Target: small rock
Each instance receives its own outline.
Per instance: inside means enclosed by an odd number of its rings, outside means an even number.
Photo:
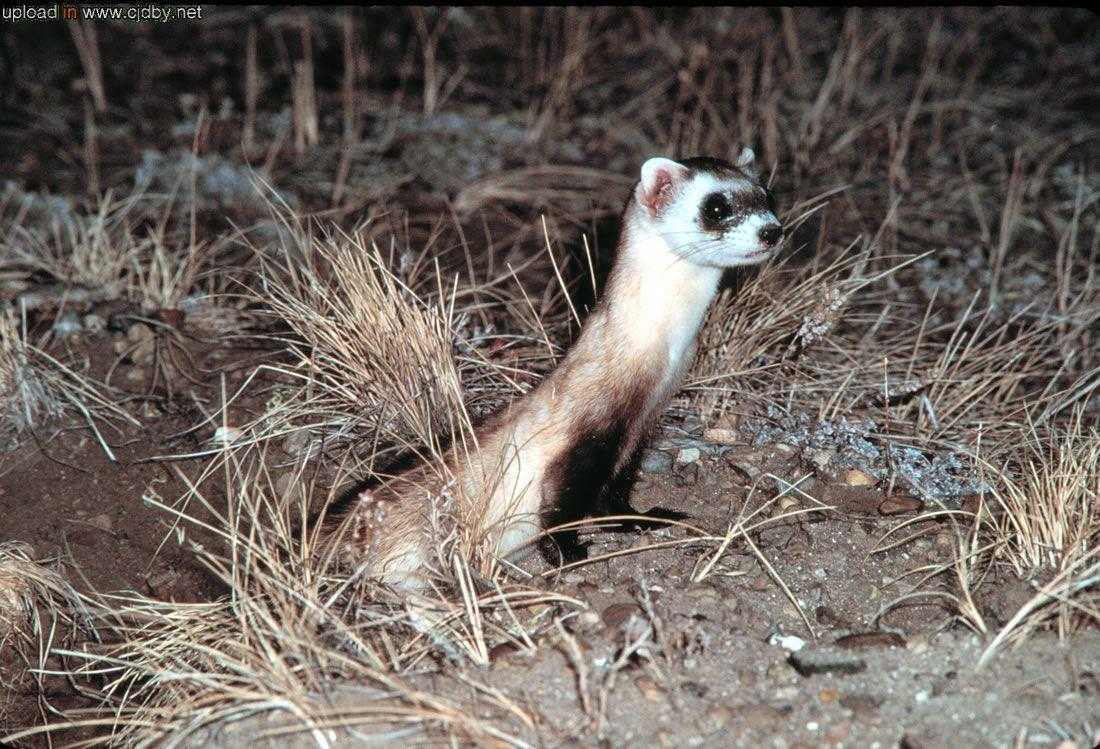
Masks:
[[[851,729],[851,723],[847,721],[841,721],[826,729],[824,737],[829,744],[843,744],[849,736]]]
[[[88,519],[87,523],[106,532],[111,532],[113,528],[113,523],[109,514],[105,513],[101,513]]]
[[[796,448],[786,443],[781,442],[773,444],[773,449],[778,453],[786,457],[789,457],[795,454]]]
[[[680,464],[674,473],[673,480],[674,484],[678,487],[686,487],[693,486],[698,483],[700,476],[700,464],[696,462],[694,463]]]
[[[489,649],[488,654],[490,662],[494,663],[499,660],[508,660],[510,656],[514,655],[521,650],[519,646],[513,642],[507,641],[498,644]]]
[[[667,473],[672,469],[673,461],[672,457],[666,452],[658,450],[644,450],[640,471],[652,474],[663,474]]]
[[[179,577],[179,573],[174,570],[168,569],[152,575],[146,579],[146,583],[149,589],[154,595],[163,600],[167,600],[175,584]]]
[[[56,319],[53,325],[54,333],[59,337],[63,338],[80,333],[84,329],[79,318],[75,313],[70,312],[62,315]]]
[[[691,447],[679,449],[676,458],[676,462],[680,464],[688,464],[697,462],[701,456],[701,452],[699,448]]]
[[[213,438],[214,443],[221,445],[229,445],[241,439],[244,435],[244,431],[236,427],[224,426],[219,426],[215,431]]]
[[[733,429],[711,428],[704,430],[703,435],[704,439],[717,444],[728,445],[732,445],[737,444],[738,439],[737,434]]]
[[[703,730],[716,731],[725,728],[734,718],[734,712],[727,706],[720,704],[713,704],[705,712],[700,726]]]
[[[601,615],[601,619],[607,628],[616,629],[620,627],[634,614],[641,614],[641,608],[633,603],[625,603],[621,602],[611,604],[604,609]]]
[[[633,681],[638,689],[647,700],[654,702],[661,701],[664,697],[664,692],[654,680],[647,676],[640,676]]]
[[[840,695],[839,704],[843,707],[849,710],[858,718],[865,719],[872,717],[878,712],[879,707],[882,703],[882,699],[877,697],[865,694]]]
[[[851,469],[844,472],[841,477],[843,483],[849,486],[873,486],[876,482],[874,478],[860,470],[856,469]]]
[[[901,494],[896,494],[886,498],[879,506],[878,510],[881,515],[888,516],[920,511],[924,505],[922,501],[909,495]]]
[[[798,507],[800,503],[799,503],[798,499],[789,495],[780,498],[777,503],[777,510],[778,514],[782,514]]]
[[[570,630],[575,631],[593,632],[601,625],[601,616],[594,611],[589,609],[581,612],[575,617],[567,622],[567,626]]]
[[[801,650],[806,647],[807,643],[804,639],[793,635],[784,635],[780,633],[773,633],[767,640],[768,644],[776,646],[793,653]]]
[[[717,603],[721,598],[720,592],[712,586],[703,584],[693,586],[686,591],[686,596],[696,602],[705,603]]]
[[[84,316],[82,320],[84,329],[91,334],[97,334],[103,332],[107,326],[107,322],[102,316],[92,313]]]
[[[839,694],[837,690],[832,688],[827,688],[819,691],[818,698],[822,703],[831,703],[837,701]]]
[[[664,730],[658,730],[655,736],[657,745],[663,749],[672,749],[681,745],[679,739],[672,734]]]
[[[866,662],[860,657],[849,651],[824,647],[804,648],[790,655],[788,661],[794,669],[804,676],[827,673],[842,674],[850,674],[862,672],[866,669]]]
[[[752,730],[767,730],[774,735],[774,726],[787,718],[787,712],[776,708],[765,703],[756,703],[743,707],[737,711],[738,724]]]
[[[842,648],[859,650],[866,649],[896,647],[905,647],[907,641],[901,636],[892,632],[871,631],[851,634],[840,637],[835,640],[835,645]]]

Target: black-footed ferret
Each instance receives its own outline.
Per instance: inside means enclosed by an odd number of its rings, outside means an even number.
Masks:
[[[640,179],[624,210],[622,232],[605,291],[563,361],[538,387],[506,408],[478,430],[476,447],[452,447],[444,462],[450,475],[448,512],[502,557],[529,543],[545,529],[598,514],[636,514],[627,503],[645,437],[680,383],[695,353],[695,340],[724,268],[759,263],[775,250],[784,236],[769,194],[754,171],[752,149],[744,148],[735,164],[712,158],[651,158],[642,165]],[[385,582],[407,588],[427,585],[425,571],[442,539],[433,538],[429,504],[443,488],[439,473],[422,464],[376,488],[360,492],[349,511],[339,553],[342,560]],[[545,535],[540,547],[552,562],[573,561],[587,556],[575,529]],[[652,517],[683,517],[658,510]]]

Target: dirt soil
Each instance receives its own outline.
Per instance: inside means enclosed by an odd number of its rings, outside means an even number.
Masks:
[[[458,700],[508,726],[508,712],[487,710],[463,675],[497,688],[538,716],[534,727],[514,721],[513,734],[547,746],[583,745],[626,746],[899,746],[909,747],[1008,746],[1025,730],[1031,746],[1058,745],[1068,736],[1082,742],[1100,721],[1100,634],[1077,636],[1068,647],[1051,634],[1037,635],[976,671],[985,640],[961,628],[948,626],[947,609],[928,596],[892,608],[887,605],[908,589],[904,575],[950,558],[954,534],[944,522],[924,521],[908,527],[918,539],[882,552],[884,534],[907,517],[883,516],[881,490],[823,481],[788,449],[739,449],[688,464],[673,462],[668,472],[642,474],[634,495],[638,510],[656,506],[686,511],[690,523],[720,537],[739,514],[761,507],[748,474],[786,476],[802,490],[782,512],[810,511],[768,524],[756,540],[772,571],[767,571],[747,548],[726,556],[698,583],[691,578],[711,557],[714,547],[648,548],[686,540],[685,531],[588,532],[591,556],[631,552],[556,574],[532,557],[522,565],[547,575],[545,588],[576,599],[566,620],[579,650],[541,646],[532,652],[504,645],[491,650],[489,669],[446,666],[406,677],[409,685]],[[57,558],[81,589],[135,590],[178,601],[210,600],[225,591],[174,540],[164,515],[142,505],[139,498],[151,487],[166,498],[184,487],[165,463],[140,461],[166,452],[167,436],[181,430],[187,419],[163,418],[140,435],[135,431],[119,438],[114,465],[85,430],[72,428],[5,454],[0,482],[0,536],[32,543],[41,558]],[[586,689],[592,703],[602,698],[595,674],[622,654],[624,644],[645,625],[648,604],[660,628],[606,689],[606,723],[594,726],[579,695]],[[220,725],[191,738],[192,746],[262,745],[264,732],[283,726],[279,711],[264,717]],[[23,683],[24,692],[7,695],[6,721],[14,728],[36,719],[35,684]],[[1018,587],[1006,582],[985,597],[993,623],[1022,604]],[[334,709],[384,697],[351,684],[332,683],[327,689]],[[52,698],[62,707],[81,704],[57,683]],[[268,745],[314,745],[312,737],[279,737]],[[362,739],[341,732],[336,745],[359,745]],[[833,509],[821,512],[809,497],[829,503]],[[776,583],[783,580],[798,607]],[[772,504],[759,517],[780,512]]]

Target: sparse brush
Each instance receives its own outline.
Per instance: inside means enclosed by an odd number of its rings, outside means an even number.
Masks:
[[[37,681],[39,698],[50,710],[49,698],[42,682],[47,672],[47,661],[53,649],[68,646],[76,635],[93,640],[97,637],[90,611],[83,598],[60,572],[35,559],[33,550],[25,544],[4,541],[0,546],[0,684],[14,693],[17,687],[33,680]],[[7,700],[0,700],[0,726],[5,724]]]
[[[1043,570],[1063,570],[1100,543],[1100,433],[1087,422],[1082,408],[1077,408],[1070,424],[1062,430],[1031,429],[1027,439],[1010,458],[1015,467],[997,468],[986,464],[987,482],[991,487],[987,510],[981,519],[991,534],[1003,541],[997,557],[1009,563],[1017,576],[1026,577]]]
[[[1085,625],[1100,625],[1100,474],[1100,433],[1087,423],[1079,406],[1065,429],[1030,429],[1022,448],[1026,454],[1010,454],[1011,464],[999,468],[985,463],[991,492],[976,521],[978,535],[993,545],[987,564],[1005,564],[1019,578],[1030,582],[1035,591],[1034,596],[1015,612],[989,644],[980,661],[985,664],[1005,642],[1022,641],[1029,633],[1052,623],[1063,636]]]
[[[379,735],[442,735],[475,742],[498,741],[525,747],[526,742],[464,707],[459,701],[418,690],[402,677],[432,651],[485,664],[487,646],[503,639],[532,647],[527,628],[548,605],[569,599],[532,590],[499,587],[479,595],[467,584],[460,602],[422,597],[396,607],[381,592],[330,572],[328,559],[317,551],[317,531],[306,524],[310,483],[299,463],[291,491],[276,490],[263,449],[242,456],[223,454],[229,498],[226,509],[216,508],[196,486],[184,503],[169,507],[150,493],[147,503],[172,515],[182,541],[196,527],[215,535],[215,544],[188,542],[200,561],[224,584],[228,597],[211,603],[193,604],[158,601],[140,595],[96,597],[97,625],[114,645],[57,651],[71,663],[69,673],[86,693],[103,701],[104,708],[66,713],[62,720],[6,738],[10,739],[82,726],[112,726],[102,741],[121,745],[198,740],[221,725],[259,715],[270,718],[240,729],[243,735],[304,733],[322,747],[336,740],[333,730],[353,729]],[[491,701],[531,729],[534,719],[501,695]],[[467,681],[492,698],[493,690]]]
[[[45,380],[37,369],[31,366],[27,346],[20,330],[18,319],[12,310],[3,308],[0,312],[0,410],[4,423],[10,426],[17,434],[45,419],[59,415],[63,409],[62,403],[49,390]]]
[[[121,419],[137,425],[137,421],[111,400],[104,388],[39,348],[27,343],[19,321],[11,309],[0,309],[0,417],[0,437],[14,437],[29,429],[35,429],[49,419],[70,411],[80,414],[94,433],[106,454],[114,461],[114,456],[95,423],[99,420]],[[6,429],[12,430],[12,434],[4,435]]]
[[[144,240],[136,239],[131,232],[127,220],[139,197],[116,201],[109,193],[100,200],[96,212],[87,216],[71,216],[65,220],[55,219],[49,227],[31,228],[16,226],[11,228],[5,240],[8,245],[8,254],[12,263],[47,274],[59,282],[99,290],[106,300],[121,297],[126,289],[126,274],[140,259],[146,248]]]
[[[354,236],[330,229],[317,236],[301,225],[287,223],[286,241],[276,257],[262,254],[259,298],[295,335],[284,339],[294,364],[276,369],[301,385],[296,401],[300,415],[312,415],[337,433],[422,449],[430,456],[440,456],[442,441],[449,436],[469,435],[473,431],[465,414],[462,385],[453,356],[452,307],[428,306],[409,291],[387,267],[375,248],[365,246]]]

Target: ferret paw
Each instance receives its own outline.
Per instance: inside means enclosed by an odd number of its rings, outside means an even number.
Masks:
[[[544,538],[539,547],[544,559],[553,566],[561,566],[585,560],[589,557],[589,550],[590,542],[580,542],[576,531],[561,531]]]

